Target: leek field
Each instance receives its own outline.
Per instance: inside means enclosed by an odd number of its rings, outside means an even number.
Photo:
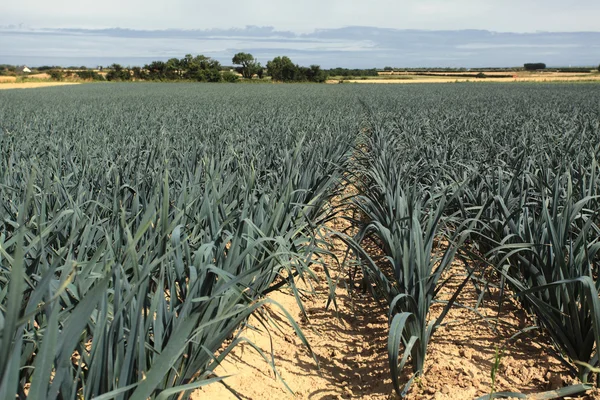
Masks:
[[[263,310],[273,291],[290,288],[302,305],[301,282],[327,278],[332,290],[328,301],[334,313],[334,288],[340,280],[360,280],[362,290],[378,300],[389,317],[388,348],[389,372],[398,396],[405,396],[422,373],[430,343],[463,289],[472,286],[485,302],[491,289],[501,293],[497,306],[502,308],[503,298],[514,297],[548,339],[547,343],[578,383],[559,389],[554,396],[583,393],[598,384],[600,325],[600,87],[594,84],[310,85],[119,84],[115,83],[0,92],[0,399],[181,399],[205,384],[227,384],[227,376],[216,376],[214,369],[243,338],[250,314],[272,329]],[[428,314],[450,276],[460,276],[461,283],[435,319]],[[350,256],[328,265],[331,237],[341,238],[348,246]],[[339,217],[352,221],[353,231],[334,232],[329,223]],[[293,315],[285,312],[298,337],[311,349]],[[325,276],[316,276],[313,266],[325,266]],[[521,395],[496,393],[487,398]]]

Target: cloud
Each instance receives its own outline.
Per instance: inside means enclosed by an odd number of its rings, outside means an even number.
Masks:
[[[281,0],[230,0],[221,2],[197,0],[172,0],[168,1],[146,0],[62,0],[58,3],[45,0],[27,0],[27,2],[7,1],[0,2],[0,25],[42,26],[56,28],[74,27],[87,28],[103,28],[121,26],[141,30],[166,29],[219,29],[245,25],[272,26],[279,30],[307,33],[319,28],[331,29],[354,25],[373,26],[381,28],[439,30],[457,30],[466,28],[507,32],[564,31],[598,31],[598,16],[600,12],[600,3],[596,0],[580,0],[568,2],[561,0],[380,0],[372,4],[361,2],[337,0],[304,0],[300,2]]]
[[[153,60],[180,57],[189,53],[210,55],[225,64],[230,64],[232,55],[240,51],[250,52],[263,63],[279,55],[288,55],[296,62],[306,65],[317,63],[325,67],[341,66],[369,68],[390,65],[399,67],[438,66],[464,67],[521,65],[526,62],[541,61],[549,65],[597,65],[600,59],[600,52],[596,46],[600,41],[600,32],[536,33],[502,33],[480,30],[433,31],[429,30],[407,30],[361,26],[352,26],[333,29],[319,29],[311,32],[299,33],[267,26],[248,26],[243,28],[177,29],[133,29],[111,28],[96,29],[62,28],[29,29],[12,25],[0,27],[0,63],[25,64],[37,65],[42,64],[82,65],[107,64],[118,62],[127,65],[139,65]],[[544,56],[543,60],[531,60],[532,56]]]

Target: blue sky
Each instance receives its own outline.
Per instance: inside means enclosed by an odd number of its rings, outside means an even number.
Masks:
[[[600,2],[585,0],[570,2],[550,0],[504,1],[469,0],[441,1],[437,0],[360,2],[332,0],[305,0],[301,2],[266,0],[230,0],[226,2],[182,0],[161,1],[151,0],[61,1],[59,6],[56,2],[29,0],[25,2],[1,2],[0,7],[0,63],[81,65],[106,64],[114,60],[126,65],[140,65],[151,60],[182,56],[187,53],[210,55],[227,65],[236,51],[250,51],[263,63],[278,55],[289,55],[295,62],[306,65],[316,63],[325,67],[442,66],[511,66],[529,62],[545,62],[549,65],[592,65],[600,63]]]

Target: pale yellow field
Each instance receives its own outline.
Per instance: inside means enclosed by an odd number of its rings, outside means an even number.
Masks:
[[[25,89],[45,87],[54,86],[71,85],[80,84],[76,82],[30,82],[12,83],[8,83],[0,83],[0,90],[5,89]]]
[[[344,82],[355,83],[399,84],[432,83],[478,82],[476,83],[495,82],[600,82],[600,74],[589,74],[573,76],[573,74],[569,75],[555,74],[550,74],[546,75],[522,75],[511,78],[497,78],[493,77],[483,78],[468,77],[418,76],[411,77],[410,79],[360,79],[344,80]],[[338,83],[338,80],[328,80],[327,83]]]
[[[36,74],[31,74],[27,75],[27,78],[30,79],[49,79],[52,77],[47,73],[40,73]]]

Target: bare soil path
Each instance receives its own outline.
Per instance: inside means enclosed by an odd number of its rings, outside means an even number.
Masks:
[[[290,393],[282,382],[274,377],[273,370],[256,351],[246,344],[239,345],[216,372],[220,375],[236,374],[225,381],[244,399],[306,399],[323,400],[347,398],[378,400],[393,398],[393,389],[388,371],[386,344],[387,319],[384,309],[369,296],[346,290],[347,281],[342,276],[336,290],[337,302],[337,313],[334,306],[325,309],[329,292],[326,276],[322,266],[315,266],[314,270],[320,279],[313,285],[315,293],[304,298],[303,302],[309,321],[303,318],[294,296],[288,291],[274,293],[270,297],[286,308],[299,323],[319,363],[319,368],[280,310],[272,305],[269,310],[274,320],[278,321],[282,331],[272,330],[271,335],[250,331],[245,335],[267,354],[271,354],[271,339],[278,372],[294,394]],[[215,384],[199,390],[192,396],[192,400],[207,399],[236,399],[223,385]],[[341,260],[345,257],[345,246],[340,239],[329,238],[337,258]],[[336,260],[328,257],[326,261],[335,279],[339,272]],[[347,221],[339,219],[329,224],[332,229],[342,230],[348,227]]]

